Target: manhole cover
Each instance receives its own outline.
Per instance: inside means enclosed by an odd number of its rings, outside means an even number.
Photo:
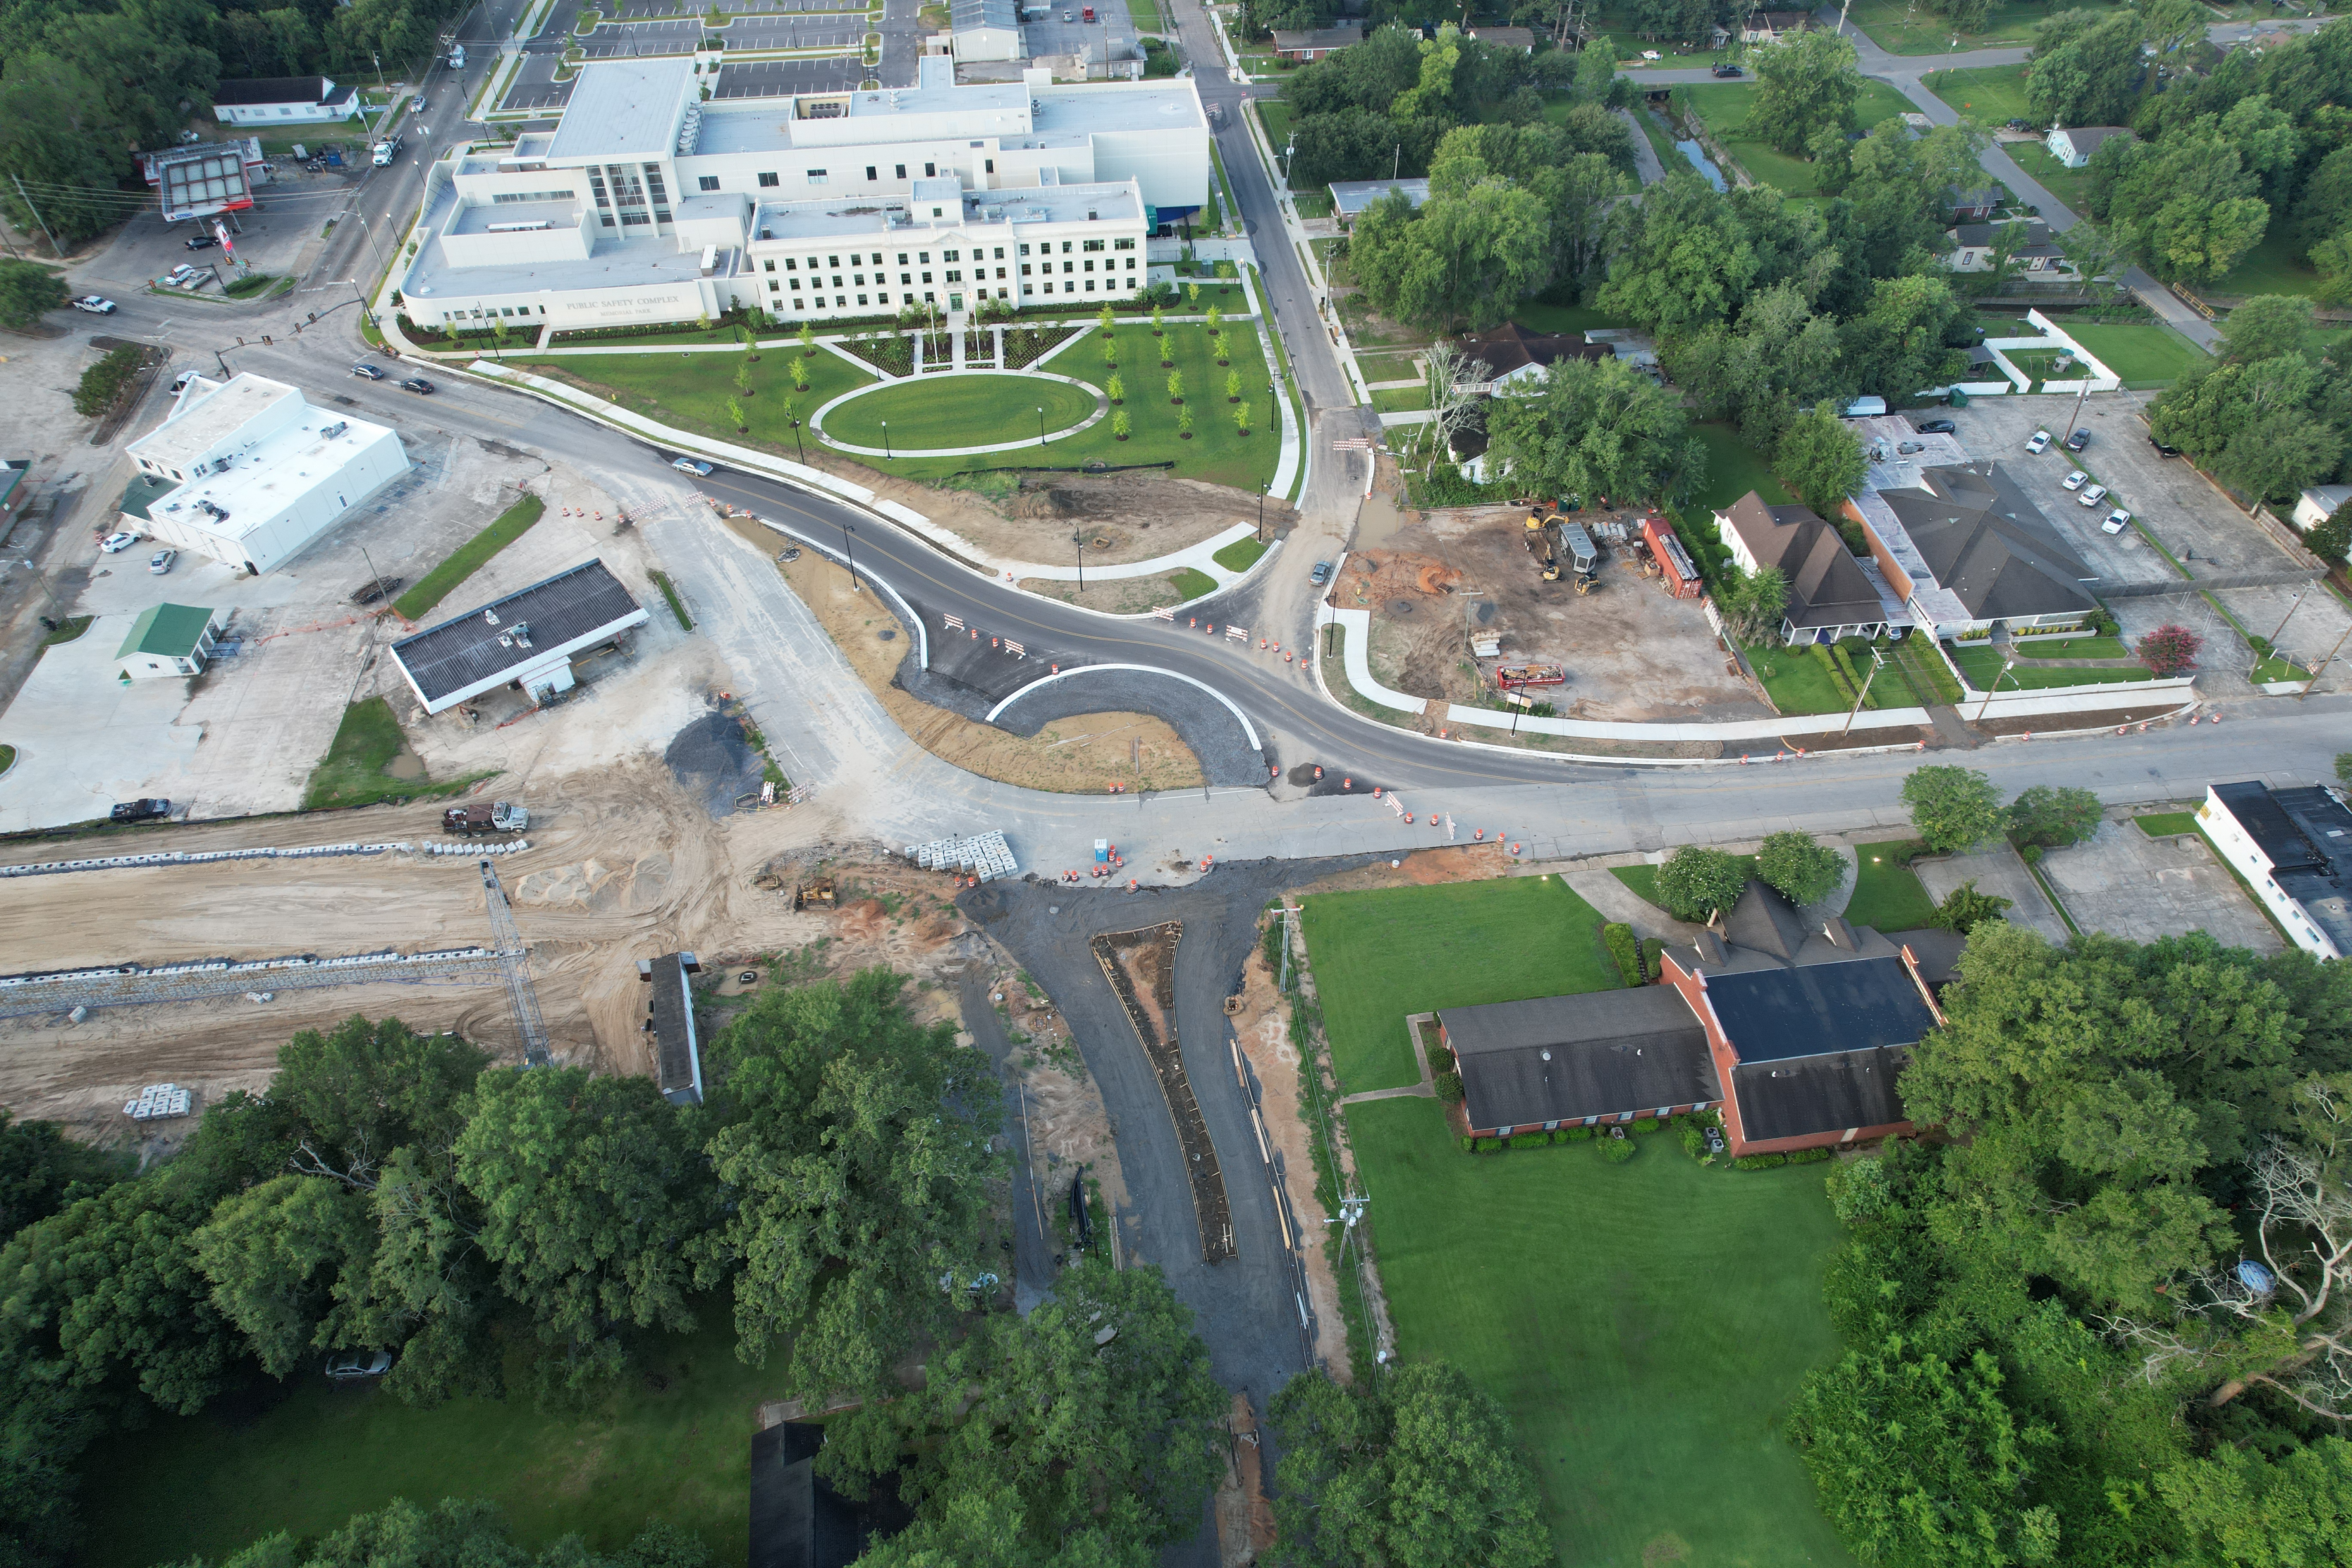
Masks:
[[[886,641],[894,640],[898,637],[897,629],[884,629],[877,633],[878,639]]]

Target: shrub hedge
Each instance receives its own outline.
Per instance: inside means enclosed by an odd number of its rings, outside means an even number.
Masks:
[[[1609,922],[1602,927],[1603,942],[1625,984],[1630,987],[1644,984],[1646,977],[1638,942],[1630,925],[1621,922]]]
[[[1455,1056],[1448,1047],[1442,1045],[1436,1045],[1426,1047],[1433,1073],[1442,1074],[1454,1071],[1457,1065]]]
[[[1636,1144],[1630,1139],[1602,1140],[1601,1149],[1601,1156],[1606,1163],[1622,1163],[1633,1158],[1636,1150]]]
[[[1475,1152],[1482,1153],[1498,1152],[1505,1148],[1505,1141],[1498,1137],[1482,1137],[1475,1140]]]
[[[1653,1117],[1637,1118],[1631,1125],[1633,1132],[1638,1135],[1654,1132],[1660,1125],[1659,1119]]]
[[[1822,1162],[1832,1158],[1834,1151],[1827,1147],[1816,1147],[1790,1152],[1784,1156],[1786,1163],[1793,1165]]]
[[[1738,1157],[1731,1163],[1735,1168],[1744,1170],[1755,1170],[1779,1167],[1787,1163],[1789,1157],[1781,1153],[1763,1153]]]
[[[1590,1139],[1593,1134],[1593,1128],[1579,1125],[1562,1130],[1567,1142],[1577,1142]]]
[[[1433,1081],[1438,1100],[1448,1105],[1460,1104],[1465,1096],[1462,1076],[1454,1070],[1436,1073]]]

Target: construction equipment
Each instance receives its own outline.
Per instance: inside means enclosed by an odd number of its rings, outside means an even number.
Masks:
[[[490,860],[485,858],[478,863],[486,889],[487,903],[506,987],[520,1038],[527,1068],[551,1065],[546,1034],[528,967],[526,947]]]
[[[473,837],[499,833],[521,833],[529,827],[529,814],[525,807],[516,803],[496,802],[453,806],[444,812],[443,831],[456,836]]]
[[[1507,690],[1522,687],[1564,684],[1567,677],[1564,668],[1556,664],[1533,663],[1499,667],[1496,672],[1496,680],[1498,688]]]
[[[836,907],[836,893],[835,880],[828,876],[803,882],[794,889],[793,908],[796,911],[814,909],[830,911]]]
[[[1591,594],[1601,585],[1601,581],[1597,576],[1590,573],[1580,572],[1576,576],[1574,582],[1574,591],[1579,597]]]

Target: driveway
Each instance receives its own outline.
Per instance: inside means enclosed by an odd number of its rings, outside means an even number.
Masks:
[[[2009,899],[2012,906],[2003,916],[2012,923],[2031,928],[2054,944],[2063,945],[2073,935],[2013,847],[2000,840],[1992,845],[1967,854],[1919,858],[1912,867],[1931,897],[1940,902],[1963,884],[1973,883],[1979,893]]]
[[[2222,944],[2270,954],[2284,945],[2267,918],[2196,832],[2150,839],[2136,822],[2105,822],[2090,841],[2046,854],[2042,868],[2078,927],[2138,942],[2204,931]]]

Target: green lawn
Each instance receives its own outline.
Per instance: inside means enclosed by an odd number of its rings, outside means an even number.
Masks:
[[[1589,330],[1624,327],[1629,324],[1591,305],[1570,305],[1529,300],[1512,307],[1511,319],[1529,331],[1548,334],[1581,334]]]
[[[1853,707],[1852,700],[1840,693],[1831,676],[1831,666],[1806,647],[1784,647],[1743,643],[1743,650],[1777,706],[1783,713],[1794,715],[1842,714]]]
[[[404,749],[405,739],[385,698],[373,697],[348,705],[328,752],[314,768],[305,789],[303,810],[356,806],[387,799],[442,796],[462,791],[489,774],[478,773],[435,784],[421,773],[403,779],[384,771]]]
[[[1669,1133],[1646,1137],[1630,1163],[1605,1165],[1590,1142],[1473,1158],[1457,1152],[1435,1101],[1403,1099],[1355,1105],[1345,1113],[1368,1194],[1374,1247],[1401,1356],[1449,1358],[1504,1406],[1537,1477],[1559,1562],[1579,1564],[1841,1568],[1853,1563],[1816,1506],[1812,1485],[1779,1425],[1805,1373],[1839,1352],[1822,1297],[1825,1262],[1841,1239],[1817,1167],[1741,1173],[1699,1166]],[[1488,958],[1480,969],[1505,984],[1515,967]]]
[[[2156,323],[2140,325],[2087,325],[2068,328],[2071,334],[2133,388],[2168,385],[2193,365],[2208,358],[2207,353],[2169,326]]]
[[[1908,0],[1853,0],[1849,18],[1887,52],[1902,55],[1924,55],[1948,52],[1956,36],[1961,51],[2031,42],[2033,26],[2051,13],[2049,5],[2031,0],[1992,0],[1982,32],[1956,34],[1945,19]]]
[[[397,614],[413,623],[422,618],[471,574],[530,528],[543,513],[543,501],[538,495],[526,493],[496,519],[399,596],[393,606]]]
[[[2150,679],[2145,668],[2041,668],[2021,664],[2012,665],[2003,676],[2001,652],[1990,647],[1963,647],[1948,644],[1946,649],[1977,695],[1990,692],[1995,680],[2000,679],[2000,690],[2042,689],[2080,685],[2138,681]]]
[[[2055,363],[2058,356],[2067,351],[2057,349],[2023,350],[2005,350],[2010,360],[2037,384],[2037,390],[2062,390],[2059,386],[2042,384],[2079,382],[2089,374],[2088,368],[2076,360],[2063,371],[2056,370]]]
[[[1656,893],[1657,866],[1643,864],[1612,868],[1612,875],[1645,901],[1670,914]],[[1756,857],[1747,857],[1753,861]]]
[[[765,350],[751,369],[754,395],[743,397],[732,384],[740,356],[704,354],[617,354],[535,358],[509,355],[506,363],[571,379],[604,395],[617,393],[625,405],[664,423],[701,431],[730,441],[740,439],[726,410],[729,398],[737,399],[749,423],[749,441],[788,455],[797,453],[791,419],[802,419],[834,397],[880,379],[824,349],[807,356],[796,348]],[[810,384],[805,392],[794,386],[795,367]]]
[[[1403,1021],[1408,1015],[1446,1007],[1613,987],[1619,977],[1597,939],[1601,917],[1560,880],[1549,876],[1315,896],[1304,901],[1304,934],[1314,969],[1337,1073],[1345,1092],[1409,1085],[1418,1078]]]
[[[2091,176],[2088,169],[2068,169],[2060,163],[2042,143],[2004,143],[2005,150],[2027,176],[2036,182],[2077,216],[2087,215]]]
[[[1792,195],[1816,195],[1820,184],[1812,163],[1801,158],[1790,156],[1744,135],[1744,127],[1754,88],[1745,81],[1695,84],[1685,89],[1693,107],[1716,138],[1759,182],[1772,184]],[[1865,132],[1881,121],[1911,110],[1914,107],[1890,86],[1874,80],[1866,81],[1855,106],[1858,126]]]
[[[1170,580],[1184,603],[1200,598],[1214,592],[1217,587],[1216,580],[1193,568],[1185,567],[1171,574]]]
[[[574,1531],[595,1552],[616,1552],[656,1514],[704,1538],[721,1563],[742,1563],[748,1549],[749,1440],[772,1377],[740,1363],[723,1301],[706,1310],[709,1329],[690,1338],[660,1341],[647,1353],[648,1370],[584,1412],[549,1412],[521,1393],[502,1401],[463,1398],[419,1411],[369,1387],[333,1388],[310,1365],[274,1405],[231,1396],[194,1418],[160,1417],[93,1446],[81,1466],[87,1542],[76,1559],[85,1568],[141,1568],[202,1556],[216,1563],[245,1543],[278,1530],[312,1537],[401,1496],[430,1505],[446,1497],[488,1497],[503,1507],[520,1543],[535,1552]]]
[[[1379,413],[1399,413],[1428,410],[1432,398],[1425,384],[1417,384],[1412,387],[1376,390],[1371,394],[1372,406]]]
[[[1675,510],[1686,539],[1695,533],[1711,541],[1717,536],[1714,511],[1729,506],[1753,489],[1769,505],[1791,504],[1793,499],[1771,472],[1765,458],[1743,441],[1734,426],[1722,423],[1696,423],[1690,427],[1691,434],[1701,441],[1706,451],[1706,479],[1690,502]]]
[[[1216,563],[1229,571],[1240,573],[1248,571],[1265,552],[1269,546],[1254,537],[1238,540],[1214,552],[1213,558]]]
[[[1127,7],[1132,20],[1139,31],[1159,32],[1162,26],[1160,9],[1155,0],[1127,0]]]
[[[2013,118],[2032,120],[2025,97],[2026,69],[2021,66],[2002,66],[1930,72],[1922,80],[1930,91],[1958,112],[1969,116],[1989,130],[2001,126]]]
[[[2275,214],[2267,236],[2230,271],[2207,288],[2196,291],[2210,296],[2237,299],[2275,294],[2309,295],[2318,287],[2318,274],[2299,258],[2295,240]]]
[[[2137,815],[2133,819],[2147,837],[2158,837],[2200,831],[2195,811],[2176,812]]]
[[[1858,845],[1856,848],[1857,869],[1855,889],[1843,915],[1853,924],[1872,926],[1883,933],[1924,928],[1929,923],[1937,907],[1917,877],[1900,858],[1919,848],[1916,842],[1899,840]]]
[[[41,641],[44,647],[57,646],[77,640],[86,632],[95,617],[89,614],[66,617],[58,623],[56,629],[46,634]]]
[[[1254,100],[1268,142],[1276,155],[1276,164],[1269,174],[1279,184],[1284,163],[1282,155],[1287,144],[1295,116],[1291,104],[1278,100],[1261,99]]]
[[[1094,414],[1097,401],[1087,392],[1061,381],[1011,373],[982,376],[950,376],[903,382],[856,397],[827,416],[824,432],[836,439],[861,446],[882,447],[887,434],[890,447],[902,451],[1033,439],[1042,432],[1050,436]],[[1017,455],[1022,461],[1042,461],[1034,451]]]
[[[2130,649],[2122,638],[2089,635],[2078,637],[2023,641],[2016,645],[2021,657],[2035,658],[2118,658],[2130,657]]]
[[[1301,221],[1331,218],[1335,212],[1335,205],[1327,189],[1321,192],[1297,192],[1293,195],[1293,204]]]

